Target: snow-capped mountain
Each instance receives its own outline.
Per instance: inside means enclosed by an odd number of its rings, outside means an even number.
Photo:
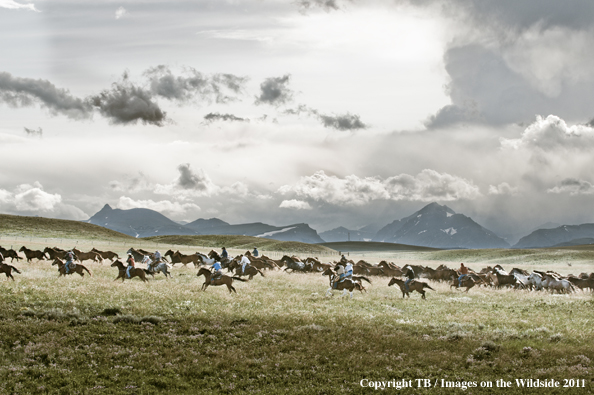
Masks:
[[[509,244],[504,240],[491,231],[481,226],[469,217],[455,212],[449,207],[435,203],[431,203],[408,217],[395,221],[380,229],[373,240],[387,242],[441,248],[509,248]]]

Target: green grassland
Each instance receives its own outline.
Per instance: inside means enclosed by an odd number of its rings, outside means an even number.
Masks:
[[[268,272],[248,282],[234,282],[238,294],[230,294],[225,287],[209,287],[205,293],[199,290],[204,280],[193,267],[175,266],[168,281],[161,274],[144,284],[137,279],[114,282],[118,272],[107,264],[83,263],[94,273],[92,277],[74,275],[58,278],[56,269],[47,262],[14,263],[23,273],[14,275],[17,281],[0,281],[0,394],[42,393],[79,394],[179,393],[198,394],[324,394],[377,392],[372,388],[361,387],[360,381],[413,380],[414,388],[385,390],[404,394],[499,393],[504,394],[559,393],[577,394],[594,392],[594,356],[593,297],[589,291],[560,296],[542,292],[472,288],[468,294],[432,281],[425,301],[416,293],[404,300],[399,289],[387,286],[388,278],[372,277],[366,293],[355,292],[353,299],[325,296],[329,279],[318,274],[291,274],[280,271]],[[507,262],[517,267],[562,271],[593,271],[588,251],[564,250],[456,250],[424,252],[393,251],[392,260],[397,264],[414,263],[436,265],[460,261],[471,262],[478,268],[494,262]],[[517,388],[515,379],[581,380],[587,388]],[[429,379],[431,383],[493,382],[494,389],[417,388],[415,379]],[[141,239],[112,242],[96,240],[122,254]],[[495,388],[496,379],[515,382],[509,389]],[[375,264],[388,252],[364,258]],[[240,245],[243,250],[255,247],[249,240]],[[230,239],[214,239],[218,247]],[[69,246],[76,237],[59,245]],[[182,237],[174,242],[184,244]]]

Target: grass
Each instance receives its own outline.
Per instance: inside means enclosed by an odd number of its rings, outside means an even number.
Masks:
[[[4,304],[0,314],[0,393],[258,393],[269,394],[368,393],[370,389],[359,386],[360,380],[423,379],[479,382],[523,378],[584,379],[591,392],[594,352],[594,329],[591,324],[593,297],[587,293],[557,296],[542,292],[472,289],[468,295],[451,289],[447,285],[434,283],[424,302],[417,293],[405,301],[398,290],[387,286],[388,278],[373,278],[367,294],[357,293],[352,300],[324,297],[328,280],[317,274],[293,274],[270,272],[247,283],[235,283],[238,293],[230,295],[224,287],[209,287],[206,293],[198,290],[203,281],[193,268],[175,267],[171,281],[160,276],[146,284],[136,280],[114,283],[115,270],[107,265],[89,264],[93,278],[57,278],[57,271],[46,263],[20,264],[16,282],[0,282],[0,297]],[[412,389],[402,389],[402,393],[450,393],[452,389]],[[511,388],[504,393],[536,393],[542,391]],[[475,389],[467,389],[467,393],[485,393]]]

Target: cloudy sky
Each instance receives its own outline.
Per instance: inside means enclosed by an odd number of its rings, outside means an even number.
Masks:
[[[593,222],[594,149],[594,3],[590,0],[419,0],[236,0],[148,1],[0,0],[0,145],[0,212],[84,220],[107,204],[124,209],[145,206],[178,221],[217,217],[231,223],[260,221],[279,226],[304,221],[321,232],[342,225],[354,229],[370,224],[385,225],[435,201],[465,214],[504,237],[528,231],[548,221],[563,224]]]

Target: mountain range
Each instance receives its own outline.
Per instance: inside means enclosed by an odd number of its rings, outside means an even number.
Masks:
[[[502,238],[477,223],[470,217],[457,213],[447,206],[432,202],[409,216],[394,221],[382,227],[376,224],[353,230],[342,226],[319,234],[307,224],[303,223],[280,226],[276,226],[263,223],[231,224],[217,218],[205,219],[201,218],[191,222],[176,222],[153,210],[140,208],[126,210],[114,209],[107,204],[87,221],[97,225],[136,237],[145,237],[159,235],[240,235],[260,237],[284,241],[296,241],[313,244],[327,242],[358,241],[370,241],[448,249],[453,248],[510,248],[509,244]],[[594,238],[594,224],[559,226],[553,229],[538,229],[520,239],[512,248],[533,248],[574,245],[589,238]]]

